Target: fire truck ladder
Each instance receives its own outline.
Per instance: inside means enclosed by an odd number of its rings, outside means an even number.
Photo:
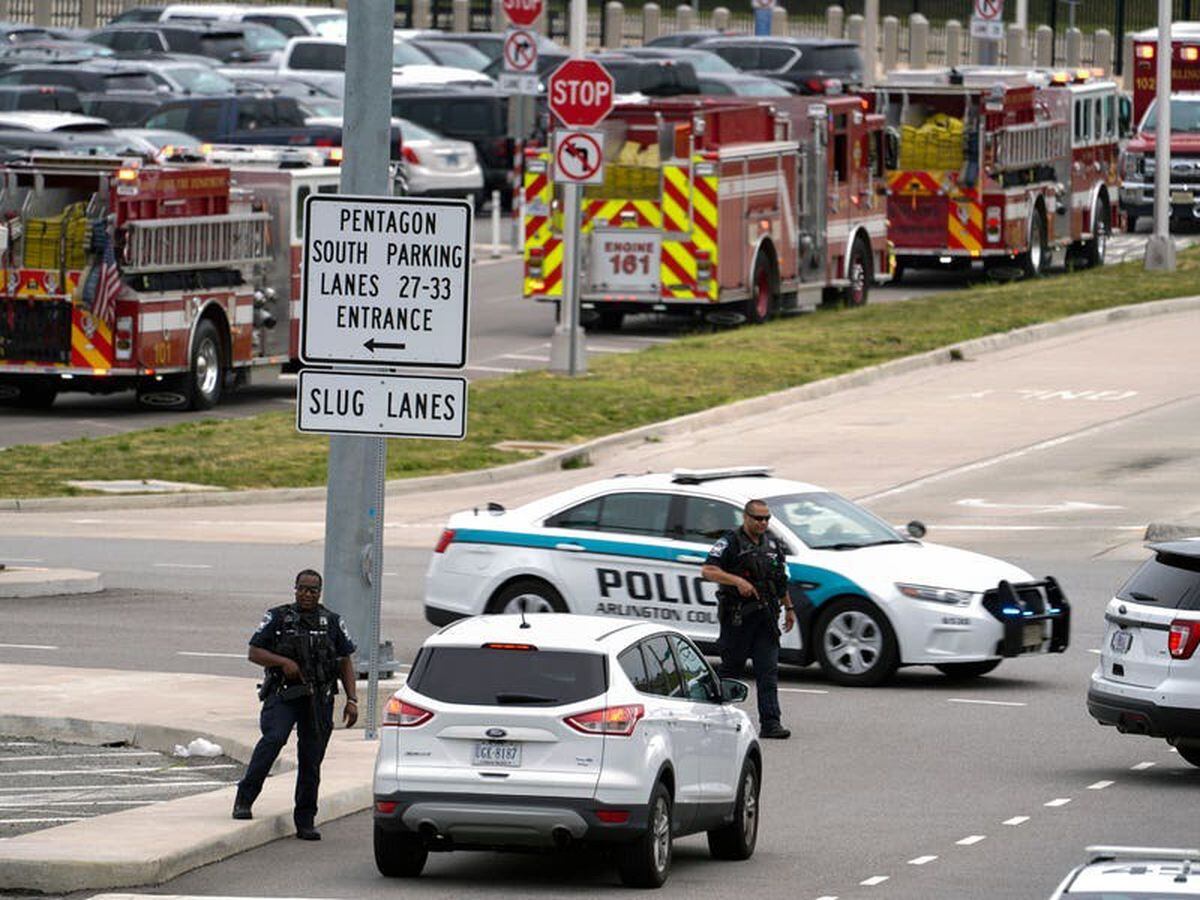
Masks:
[[[125,272],[132,274],[206,268],[220,268],[269,261],[272,257],[269,227],[271,219],[269,212],[258,212],[185,218],[131,221],[125,225]]]
[[[1012,126],[1001,131],[995,136],[994,155],[994,170],[999,171],[1014,171],[1044,165],[1063,156],[1067,150],[1067,130],[1065,121],[1055,120],[1027,125]]]

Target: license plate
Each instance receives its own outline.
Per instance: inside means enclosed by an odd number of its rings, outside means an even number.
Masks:
[[[1113,633],[1111,640],[1111,647],[1114,652],[1119,654],[1127,652],[1131,647],[1133,636],[1131,632],[1125,631],[1117,631]]]
[[[1023,641],[1022,643],[1024,647],[1039,647],[1045,639],[1045,627],[1042,622],[1024,624],[1023,632]]]
[[[1194,201],[1194,192],[1190,191],[1171,191],[1171,202],[1174,204],[1192,204]]]
[[[504,741],[480,741],[475,743],[472,764],[478,766],[518,767],[521,765],[521,747],[519,743]]]

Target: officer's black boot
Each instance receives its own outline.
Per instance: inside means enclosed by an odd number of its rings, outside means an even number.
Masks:
[[[239,820],[247,820],[252,819],[252,803],[241,795],[240,791],[235,798],[232,814],[232,818]]]
[[[761,728],[759,736],[764,739],[788,739],[791,735],[791,731],[778,722],[764,724]]]

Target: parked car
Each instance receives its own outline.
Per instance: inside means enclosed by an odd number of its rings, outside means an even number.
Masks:
[[[235,83],[210,66],[193,62],[184,62],[168,59],[155,58],[143,60],[118,59],[113,62],[114,71],[143,74],[153,82],[160,93],[190,95],[226,94],[235,91]]]
[[[140,124],[144,127],[184,132],[206,142],[293,145],[303,146],[310,145],[343,146],[341,125],[312,125],[294,97],[266,93],[257,95],[237,94],[175,98],[165,102]]]
[[[488,58],[489,62],[502,59],[505,32],[450,32],[446,33],[432,32],[422,32],[417,35],[442,41],[451,41],[468,45],[481,52]],[[539,55],[550,53],[566,56],[566,49],[545,35],[535,32]]]
[[[802,94],[824,94],[831,90],[854,89],[862,85],[863,61],[857,44],[851,41],[819,38],[765,37],[716,37],[697,43],[696,47],[717,53],[740,71],[794,83]]]
[[[750,96],[787,96],[795,91],[789,90],[780,82],[740,72],[720,56],[710,51],[693,48],[661,47],[627,48],[620,53],[636,58],[672,60],[689,64],[694,70],[699,81],[700,93],[707,94]]]
[[[407,176],[408,193],[415,196],[478,197],[484,186],[484,176],[476,156],[474,145],[466,141],[449,139],[410,120],[400,120],[403,143],[402,155]]]
[[[250,23],[176,21],[167,23],[110,25],[96,31],[87,40],[110,48],[118,53],[145,52],[179,52],[208,57],[224,62],[253,63],[274,61],[286,46],[286,39],[272,29]]]
[[[0,85],[52,85],[70,87],[80,93],[101,93],[111,90],[124,90],[155,91],[159,83],[144,71],[119,69],[96,62],[87,64],[73,65],[22,65],[0,73]]]
[[[477,49],[465,44],[451,41],[417,38],[409,41],[409,43],[426,53],[439,65],[469,69],[474,71],[483,72],[490,62],[489,58]]]
[[[71,132],[78,133],[110,130],[109,124],[105,119],[67,112],[35,110],[33,111],[12,111],[0,113],[0,129],[9,130],[21,130],[37,132]]]
[[[614,93],[619,96],[641,95],[647,97],[667,97],[700,93],[695,70],[690,62],[658,57],[640,58],[618,52],[594,54],[592,58],[602,63],[614,80]]]
[[[54,131],[38,131],[23,129],[7,129],[0,125],[0,162],[23,158],[32,154],[49,152],[79,155],[101,155],[105,156],[135,154],[140,151],[126,138],[103,128],[79,131],[62,130]]]
[[[1114,727],[1121,733],[1166,739],[1186,762],[1200,767],[1200,654],[1195,653],[1200,645],[1200,538],[1150,544],[1151,558],[1142,563],[1110,600],[1104,614],[1105,627],[1098,664],[1091,677],[1087,698],[1088,711],[1100,724]]]
[[[107,24],[150,23],[159,21],[162,13],[166,6],[155,4],[148,4],[129,7],[112,17]]]
[[[610,848],[622,882],[632,886],[658,888],[669,879],[675,837],[706,831],[710,855],[719,860],[747,860],[757,843],[763,761],[755,730],[747,715],[735,706],[749,691],[742,682],[719,678],[694,644],[679,631],[654,622],[618,624],[607,618],[542,615],[507,615],[475,617],[431,635],[417,654],[405,684],[386,703],[374,776],[374,850],[377,869],[387,877],[418,877],[430,851],[485,849],[559,850],[574,846]]]
[[[115,128],[125,126],[136,126],[154,114],[170,98],[167,94],[141,91],[111,91],[102,93],[80,95],[84,112],[88,115],[105,119]]]
[[[55,86],[11,85],[0,87],[0,111],[11,111],[46,110],[83,114],[85,110],[79,94],[71,88]]]
[[[201,143],[194,136],[181,132],[162,129],[134,128],[114,128],[113,133],[130,141],[145,146],[156,156],[161,155],[176,156],[191,151],[191,155],[199,156]]]
[[[70,64],[95,59],[109,58],[114,55],[113,51],[106,47],[84,41],[68,40],[38,40],[6,45],[0,44],[0,69],[5,69],[22,64],[38,64],[43,63]]]
[[[1188,849],[1117,846],[1093,846],[1087,848],[1089,862],[1075,868],[1057,888],[1051,899],[1076,898],[1083,900],[1192,900],[1200,895],[1200,871],[1195,867],[1200,858],[1200,849]]]
[[[721,36],[724,33],[714,29],[696,29],[698,30],[682,31],[663,35],[646,42],[644,46],[649,47],[690,47],[702,41]]]
[[[776,81],[757,76],[740,73],[735,75],[698,75],[699,93],[706,95],[754,97],[783,97],[792,96],[793,92]]]
[[[6,22],[0,22],[0,44],[18,44],[30,41],[69,39],[70,35],[67,32],[26,23]]]
[[[160,20],[167,21],[172,19],[213,20],[256,23],[272,28],[287,38],[305,36],[318,36],[345,39],[348,20],[346,10],[332,7],[304,6],[249,6],[230,4],[208,4],[184,3],[170,5],[162,9]]]
[[[509,96],[499,91],[449,87],[445,88],[417,87],[393,91],[392,115],[412,121],[446,137],[471,142],[484,175],[483,194],[488,197],[493,190],[500,190],[504,206],[511,206],[515,180],[515,141],[509,136]]]

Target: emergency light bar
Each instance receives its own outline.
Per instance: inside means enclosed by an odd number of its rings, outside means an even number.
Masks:
[[[679,484],[697,484],[709,481],[741,477],[767,477],[773,474],[773,467],[765,466],[739,466],[726,468],[700,469],[678,468],[672,470],[672,482]]]

